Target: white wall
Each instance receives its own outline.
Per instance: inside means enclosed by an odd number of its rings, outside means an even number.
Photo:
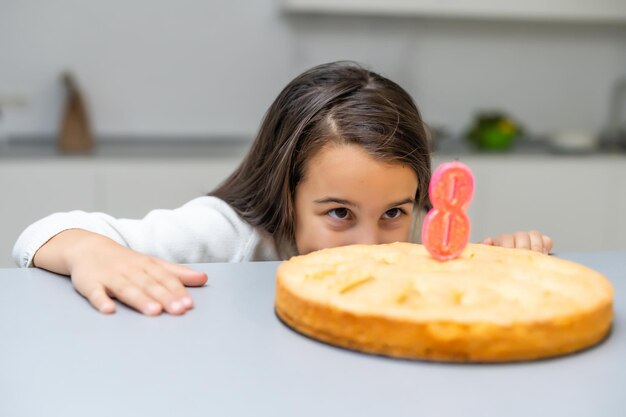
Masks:
[[[252,137],[269,103],[292,77],[312,65],[335,59],[354,59],[364,63],[396,80],[414,95],[428,123],[449,125],[455,133],[465,127],[478,108],[504,108],[537,134],[563,127],[599,130],[606,121],[610,87],[619,76],[626,76],[626,28],[619,25],[473,21],[384,17],[285,16],[276,0],[167,1],[163,0],[123,0],[91,1],[67,0],[0,0],[0,95],[23,95],[29,101],[25,107],[5,109],[0,128],[7,135],[53,135],[56,130],[62,96],[58,75],[66,67],[75,72],[86,91],[96,132],[101,136],[137,135],[149,138],[157,135],[232,136]]]

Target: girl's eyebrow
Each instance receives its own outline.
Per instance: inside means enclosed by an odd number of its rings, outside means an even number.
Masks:
[[[389,205],[389,207],[401,206],[402,205],[407,204],[411,204],[415,205],[416,203],[415,199],[413,198],[406,198],[406,199],[395,202]]]
[[[314,203],[319,204],[327,204],[331,203],[345,205],[355,207],[359,208],[358,207],[358,205],[348,200],[343,199],[334,197],[327,197],[322,199],[314,200]]]
[[[343,199],[334,197],[327,197],[322,199],[314,200],[314,203],[319,204],[327,204],[331,203],[345,205],[358,208],[358,205],[348,200]],[[388,207],[392,207],[399,206],[406,204],[415,204],[415,198],[407,198],[390,204]]]

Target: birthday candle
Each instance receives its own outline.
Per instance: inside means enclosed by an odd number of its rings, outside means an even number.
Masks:
[[[470,221],[465,211],[471,202],[474,190],[474,177],[468,166],[460,162],[449,162],[441,165],[435,170],[429,185],[429,195],[433,207],[425,217],[422,228],[422,242],[433,257],[441,261],[451,260],[459,256],[468,242],[470,233]]]

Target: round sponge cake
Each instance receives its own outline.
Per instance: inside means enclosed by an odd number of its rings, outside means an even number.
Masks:
[[[604,276],[582,265],[532,251],[475,244],[469,244],[459,258],[445,262],[439,262],[431,257],[422,245],[407,242],[382,245],[356,245],[327,249],[292,258],[280,265],[277,271],[275,308],[278,315],[285,323],[297,331],[324,342],[354,350],[397,357],[442,361],[471,362],[496,362],[529,360],[566,354],[589,347],[601,341],[609,333],[613,314],[613,288]]]

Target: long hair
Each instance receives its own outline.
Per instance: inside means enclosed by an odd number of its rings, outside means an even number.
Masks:
[[[418,181],[418,189],[415,197],[418,208],[427,208],[429,204],[427,192],[431,173],[430,153],[426,130],[418,110],[410,95],[395,83],[352,62],[334,62],[317,66],[299,75],[284,88],[267,111],[255,140],[239,167],[219,186],[210,194],[224,200],[247,222],[253,226],[262,228],[273,236],[278,246],[295,243],[294,233],[295,214],[294,203],[295,189],[305,174],[306,165],[310,158],[328,142],[360,145],[373,157],[380,161],[406,164],[415,171]]]

